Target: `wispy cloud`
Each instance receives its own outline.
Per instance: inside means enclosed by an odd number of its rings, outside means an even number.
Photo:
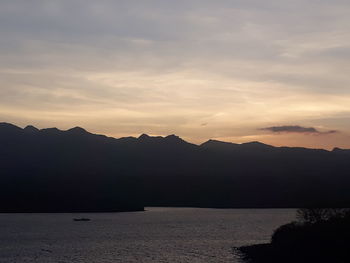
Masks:
[[[333,134],[338,132],[337,130],[333,130],[321,131],[313,127],[304,127],[297,125],[287,125],[285,126],[276,126],[261,128],[258,130],[270,131],[268,132],[277,133],[296,133],[309,134],[324,135],[329,134]]]
[[[319,147],[323,145],[345,147],[350,147],[350,140],[342,138],[350,131],[350,123],[338,116],[350,117],[350,79],[348,75],[350,47],[350,2],[345,0],[319,1],[239,0],[232,1],[222,0],[153,0],[149,1],[107,0],[67,0],[53,1],[31,0],[0,1],[0,120],[24,126],[30,123],[41,127],[58,126],[63,129],[79,125],[97,133],[105,133],[118,137],[145,132],[163,135],[175,133],[191,141],[201,142],[211,138],[228,138],[242,142],[254,135],[254,140],[266,139],[268,143],[281,142],[288,138],[293,145],[297,145],[290,137],[303,144],[307,142]],[[312,134],[335,133],[331,131],[316,130],[287,132],[270,130],[257,135],[256,127],[269,127],[273,123],[282,124],[285,120],[307,127],[334,127],[341,130],[342,134],[330,136],[294,136],[296,132]],[[279,132],[285,135],[274,136]]]

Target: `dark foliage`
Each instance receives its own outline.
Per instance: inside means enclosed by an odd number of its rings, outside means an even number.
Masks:
[[[314,263],[333,262],[335,263],[350,262],[350,242],[350,213],[343,211],[325,219],[310,222],[295,222],[288,224],[282,226],[276,230],[272,237],[271,244],[266,244],[243,247],[239,249],[243,258],[248,262],[272,262],[288,262]],[[328,209],[330,213],[334,209]]]
[[[335,218],[341,218],[345,216],[349,213],[349,209],[345,208],[302,208],[297,210],[297,218],[300,222],[312,224],[330,220],[330,219]]]

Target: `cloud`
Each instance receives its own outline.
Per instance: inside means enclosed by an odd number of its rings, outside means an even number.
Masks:
[[[99,133],[107,133],[117,137],[144,132],[163,135],[175,133],[192,141],[235,136],[242,141],[246,138],[241,136],[256,134],[256,127],[267,127],[274,123],[297,123],[302,126],[325,127],[337,127],[344,134],[350,130],[350,122],[339,119],[339,115],[350,116],[350,80],[348,76],[350,43],[349,25],[350,21],[350,5],[348,0],[287,1],[271,0],[216,0],[152,0],[148,1],[108,0],[69,0],[53,1],[31,0],[0,1],[0,119],[10,122],[16,120],[24,126],[31,123],[40,127],[57,126],[59,121],[62,129],[78,125]],[[272,136],[278,132],[258,135],[281,141],[285,136]],[[314,134],[328,133],[316,130],[303,133]],[[313,140],[325,143],[322,137],[313,136]],[[309,136],[298,140],[311,141]],[[330,136],[326,139],[335,140],[337,136]],[[321,116],[328,120],[318,120]]]
[[[329,134],[333,134],[338,132],[337,130],[319,131],[319,130],[313,127],[304,127],[296,125],[288,125],[284,126],[275,126],[263,128],[258,129],[261,130],[268,131],[274,133],[294,133],[309,134],[324,135]]]

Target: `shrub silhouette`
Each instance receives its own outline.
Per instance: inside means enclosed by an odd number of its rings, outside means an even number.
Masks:
[[[300,222],[307,223],[316,223],[318,222],[330,220],[332,218],[336,217],[340,218],[345,216],[349,211],[349,209],[343,208],[302,208],[297,210],[297,218]]]
[[[350,262],[350,209],[328,208],[309,208],[307,209],[299,209],[297,212],[298,221],[293,222],[282,226],[277,229],[272,236],[270,244],[254,245],[239,248],[243,259],[252,263],[268,263],[280,262],[318,263],[339,263]]]

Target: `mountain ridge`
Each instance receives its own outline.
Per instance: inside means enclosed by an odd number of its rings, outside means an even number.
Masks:
[[[350,168],[348,164],[350,159],[350,151],[338,149],[331,151],[298,147],[276,147],[257,142],[239,144],[210,140],[200,145],[192,144],[175,135],[163,136],[151,136],[144,134],[137,138],[131,137],[114,138],[91,133],[80,127],[71,128],[65,131],[55,128],[41,129],[36,131],[35,127],[23,129],[11,124],[0,123],[0,156],[1,178],[0,191],[0,212],[41,211],[116,211],[132,209],[139,209],[144,206],[185,206],[233,208],[304,207],[310,206],[325,207],[350,207]]]
[[[39,129],[32,125],[28,125],[24,128],[22,128],[13,124],[5,122],[0,122],[0,129],[7,127],[6,129],[10,129],[20,131],[20,130],[34,132],[41,132],[72,133],[77,135],[82,134],[100,136],[113,139],[122,141],[131,140],[137,141],[156,140],[161,140],[163,139],[181,142],[202,147],[209,147],[218,146],[222,147],[237,146],[261,147],[270,148],[290,148],[312,150],[322,150],[330,152],[350,151],[350,149],[346,149],[335,147],[331,150],[324,149],[320,148],[313,148],[294,146],[276,146],[268,144],[263,143],[258,141],[253,141],[238,143],[222,141],[214,139],[209,139],[201,144],[196,144],[189,142],[174,134],[167,135],[163,136],[151,136],[145,133],[140,134],[140,136],[136,137],[130,136],[115,138],[117,137],[112,137],[101,134],[92,133],[83,128],[78,126],[64,130],[59,129],[55,127],[45,128]]]

